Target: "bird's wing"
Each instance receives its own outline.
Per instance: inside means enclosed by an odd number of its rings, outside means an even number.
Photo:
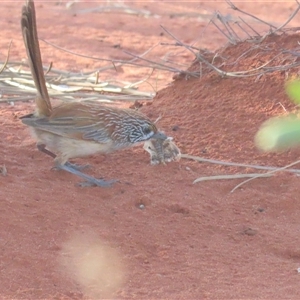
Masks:
[[[98,119],[90,118],[92,117],[76,116],[72,117],[66,116],[62,117],[53,117],[49,118],[47,117],[41,118],[30,115],[22,118],[22,122],[27,125],[43,131],[49,132],[57,135],[69,138],[83,140],[91,140],[100,143],[107,143],[111,141],[110,128],[105,126],[105,124]]]

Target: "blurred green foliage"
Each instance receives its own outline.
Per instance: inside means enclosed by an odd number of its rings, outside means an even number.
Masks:
[[[292,101],[296,104],[300,104],[300,81],[298,78],[297,80],[289,81],[286,83],[285,88],[287,94]]]
[[[255,137],[255,143],[258,148],[263,151],[278,151],[285,150],[290,148],[295,147],[300,145],[300,120],[296,114],[290,113],[290,114],[283,116],[274,117],[269,119],[262,124]],[[295,80],[286,82],[285,89],[287,94],[292,101],[296,104],[300,104],[300,80],[299,79]]]

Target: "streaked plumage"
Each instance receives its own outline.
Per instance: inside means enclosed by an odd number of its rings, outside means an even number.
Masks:
[[[142,114],[133,110],[108,107],[91,102],[87,103],[68,103],[52,108],[45,82],[39,45],[36,27],[35,9],[33,0],[28,0],[23,7],[21,23],[23,37],[27,53],[29,64],[37,91],[36,102],[36,112],[21,118],[23,123],[29,126],[37,142],[38,149],[55,158],[57,168],[63,169],[79,176],[97,185],[101,186],[106,185],[104,181],[95,179],[74,169],[68,161],[69,159],[99,153],[106,153],[133,146],[138,143],[151,139],[166,139],[165,135],[157,130],[155,124]]]

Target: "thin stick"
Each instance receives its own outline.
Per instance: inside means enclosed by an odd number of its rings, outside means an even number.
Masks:
[[[256,35],[257,36],[262,36],[255,30],[254,29],[254,28],[247,23],[247,22],[242,19],[244,18],[239,17],[240,20],[253,31]]]
[[[219,12],[217,12],[217,17],[218,19],[223,25],[228,32],[228,35],[229,33],[231,39],[234,43],[235,45],[238,39],[238,42],[240,39],[236,33],[230,25],[230,24],[227,20],[227,19],[223,17],[223,15]]]
[[[86,58],[93,60],[100,61],[105,61],[109,62],[113,64],[113,66],[109,66],[101,68],[101,71],[107,70],[112,68],[114,69],[117,67],[115,66],[120,66],[125,64],[129,64],[134,66],[143,67],[148,67],[150,66],[146,66],[135,63],[133,62],[137,59],[135,58],[133,59],[128,61],[122,60],[115,60],[102,58],[85,55],[74,52],[70,50],[68,50],[55,44],[43,39],[39,39],[42,41],[51,46],[67,53],[81,57]],[[139,58],[145,55],[154,49],[158,44],[155,45],[146,51],[137,58]],[[115,64],[118,63],[120,64]]]
[[[252,38],[252,36],[248,33],[249,32],[245,30],[238,21],[234,23],[237,25],[244,33],[247,33],[245,34],[249,37],[247,38]]]
[[[274,30],[272,30],[268,33],[263,36],[259,41],[260,42],[261,42],[267,37],[272,34],[274,34],[279,31],[284,27],[293,19],[300,9],[300,5],[297,0],[298,6],[297,8],[294,12],[288,19],[287,21],[283,23],[283,24]]]
[[[235,37],[238,41],[241,41],[241,39],[232,27],[229,22],[227,22],[227,26],[228,26]]]
[[[247,168],[251,168],[263,170],[271,170],[275,171],[278,170],[278,167],[264,166],[247,164],[243,164],[231,162],[227,162],[218,160],[208,159],[196,156],[194,156],[186,154],[181,154],[181,158],[189,159],[201,162],[203,162],[221,165],[227,166],[242,167]],[[288,169],[286,170],[282,170],[285,171],[300,174],[300,169]]]
[[[131,56],[135,58],[137,58],[152,64],[151,67],[152,68],[158,68],[162,70],[166,70],[172,72],[183,72],[182,70],[166,66],[166,65],[156,62],[150,60],[145,58],[143,58],[138,55],[136,55],[128,51],[124,50],[123,51],[124,53]],[[144,65],[140,65],[138,66],[142,66]],[[147,66],[148,68],[150,67],[148,66]],[[144,67],[146,67],[145,65]]]
[[[228,29],[228,24],[226,20],[224,20],[224,19],[218,10],[216,13],[217,18],[223,25],[227,31],[230,37],[232,37],[232,34],[229,28]]]
[[[287,21],[282,24],[282,25],[277,28],[275,29],[277,30],[272,31],[272,35],[273,34],[285,27],[296,15],[298,13],[300,9],[300,5],[298,1],[295,1],[298,3],[298,7],[297,8],[294,12],[288,19]]]
[[[300,163],[300,160],[297,161],[292,163],[288,165],[281,168],[276,169],[278,170],[273,170],[263,174],[259,174],[242,182],[233,188],[230,192],[231,193],[232,193],[237,189],[246,183],[254,179],[261,177],[265,177],[265,175],[270,174],[268,175],[273,174],[280,171],[284,171],[288,168],[299,163]]]
[[[251,17],[252,18],[273,28],[276,28],[276,26],[272,25],[272,24],[260,19],[257,17],[240,9],[236,6],[229,0],[226,0],[226,1],[229,5],[231,9],[238,11],[241,13]]]
[[[12,44],[12,39],[9,44],[7,55],[6,59],[1,69],[0,70],[0,74],[3,72],[7,65],[9,60],[11,46]]]
[[[243,174],[225,175],[220,175],[212,176],[200,177],[193,181],[193,184],[204,181],[217,180],[232,179],[249,178],[249,177],[252,178],[257,176],[264,177],[270,177],[274,175],[272,174],[266,174],[254,173],[250,173],[248,174]]]
[[[224,35],[229,41],[231,43],[235,45],[236,45],[236,42],[232,40],[232,38],[228,35],[218,26],[214,20],[211,20],[211,23],[218,29],[220,33]]]

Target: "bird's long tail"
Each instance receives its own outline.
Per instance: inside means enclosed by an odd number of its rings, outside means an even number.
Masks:
[[[34,0],[27,0],[25,5],[23,6],[22,11],[21,26],[23,38],[28,58],[28,62],[30,67],[33,79],[37,90],[36,103],[36,114],[39,116],[50,116],[52,109],[45,81],[41,56],[38,38],[37,32],[35,11]]]

